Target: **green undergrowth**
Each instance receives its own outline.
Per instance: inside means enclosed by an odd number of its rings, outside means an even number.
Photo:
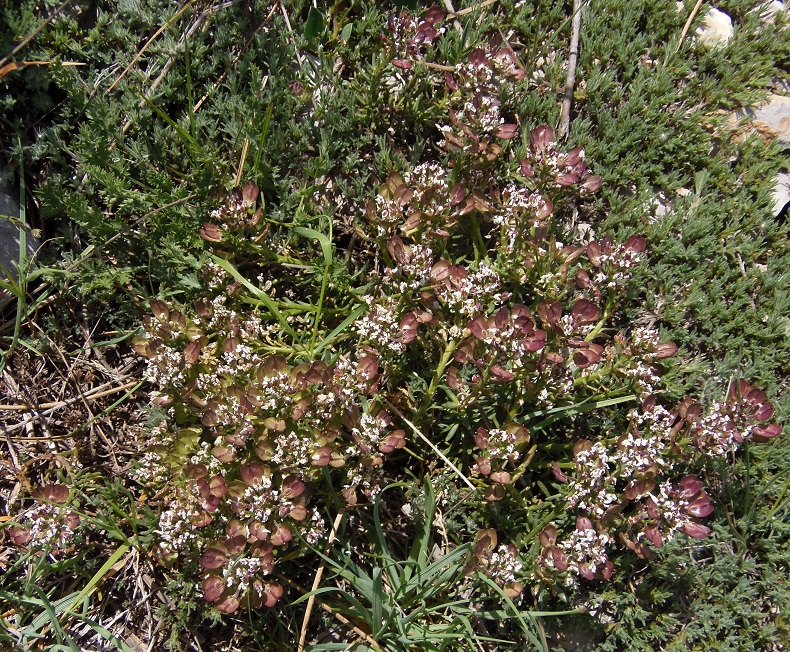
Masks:
[[[707,4],[681,44],[681,31],[694,3],[608,2],[585,6],[569,134],[559,151],[582,147],[597,183],[559,185],[550,170],[533,178],[518,161],[541,158],[535,127],[558,124],[573,3],[500,1],[440,24],[443,33],[405,53],[394,53],[388,19],[401,9],[388,3],[335,2],[318,9],[309,3],[91,2],[64,9],[12,60],[46,62],[8,72],[0,80],[3,181],[28,189],[26,219],[46,239],[28,301],[16,304],[41,327],[0,333],[3,349],[48,347],[41,330],[71,353],[85,341],[73,315],[88,316],[104,340],[146,356],[155,406],[147,407],[145,470],[111,478],[83,453],[63,446],[47,464],[30,464],[39,493],[6,506],[0,593],[0,644],[72,650],[90,644],[128,650],[132,634],[188,650],[195,632],[203,646],[295,650],[313,579],[322,567],[308,639],[314,649],[561,649],[584,631],[582,650],[780,650],[790,635],[788,440],[779,437],[718,456],[678,456],[704,483],[697,512],[687,517],[685,535],[656,535],[613,525],[631,543],[589,572],[563,575],[548,561],[565,537],[588,531],[567,500],[578,440],[614,442],[633,419],[640,387],[614,363],[600,381],[582,381],[579,369],[598,364],[605,346],[644,327],[679,348],[649,351],[662,379],[655,387],[658,403],[671,410],[686,396],[706,405],[762,387],[781,425],[789,407],[786,379],[790,362],[787,222],[772,217],[771,178],[789,165],[780,145],[731,118],[732,111],[759,101],[788,83],[787,18],[765,26],[745,1],[720,4],[736,23],[736,37],[725,48],[702,49],[692,37]],[[526,76],[502,74],[495,84],[504,121],[518,128],[478,158],[444,144],[442,127],[466,97],[444,79],[494,36]],[[503,210],[505,180],[529,188],[554,202],[545,240],[533,230],[519,234],[551,275],[603,270],[587,243],[612,241],[643,261],[608,295],[521,269],[489,216]],[[226,374],[225,388],[264,382],[308,411],[326,387],[353,387],[353,399],[308,430],[302,417],[260,416],[256,444],[214,440],[231,434],[213,394],[190,385],[211,373]],[[548,332],[545,351],[573,357],[570,396],[542,376],[487,356],[481,319],[526,304],[535,330]],[[489,203],[404,229],[388,224],[370,204],[401,201],[419,165],[431,162]],[[232,535],[258,528],[257,517],[240,514],[230,501],[270,481],[287,494],[288,526],[240,549]],[[40,504],[51,518],[74,524],[78,544],[18,555],[28,541],[18,528]],[[449,293],[464,274],[477,274],[490,263],[510,297],[483,292],[472,312],[454,314]],[[59,3],[22,2],[4,8],[2,58]],[[415,243],[430,247],[451,269],[431,274],[413,293],[387,285],[385,267],[405,277]],[[161,517],[202,490],[203,511],[191,524],[205,540],[181,547]],[[391,354],[370,333],[389,291],[396,295],[400,333]],[[589,344],[566,343],[546,306],[554,299],[590,329]],[[310,435],[313,466],[281,461],[286,443],[266,444],[291,431]],[[204,307],[222,296],[221,308],[264,323],[249,342]],[[222,354],[249,345],[262,371],[217,372]],[[484,470],[495,438],[506,432],[518,450],[518,463]],[[156,348],[195,359],[175,381]],[[221,584],[246,559],[277,570]],[[125,608],[151,628],[112,629],[108,622]],[[343,435],[376,422],[376,450]],[[581,249],[562,272],[556,241]],[[235,187],[242,205],[217,214]],[[208,524],[217,509],[231,530]],[[679,437],[695,438],[692,418]],[[336,541],[325,545],[337,513]]]

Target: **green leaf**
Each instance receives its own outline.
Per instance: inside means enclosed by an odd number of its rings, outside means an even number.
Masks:
[[[352,33],[353,27],[353,23],[349,22],[342,28],[340,36],[341,40],[344,44],[347,43]]]
[[[325,32],[325,21],[326,19],[324,13],[315,7],[311,7],[305,24],[304,35],[308,41],[312,41]]]

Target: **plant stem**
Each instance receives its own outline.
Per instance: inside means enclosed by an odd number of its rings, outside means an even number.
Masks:
[[[458,344],[457,340],[451,340],[447,345],[440,361],[434,373],[429,386],[423,399],[419,413],[420,417],[424,414],[431,402],[441,379],[448,364]]]

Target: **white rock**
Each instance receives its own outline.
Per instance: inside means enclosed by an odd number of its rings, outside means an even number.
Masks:
[[[758,13],[761,21],[766,24],[773,24],[777,14],[785,10],[785,5],[779,0],[771,0],[771,1],[759,3],[751,12]]]
[[[766,102],[754,108],[752,115],[755,123],[764,130],[768,130],[771,134],[775,135],[778,140],[785,145],[790,145],[790,97],[779,95],[771,94]]]
[[[704,18],[700,27],[696,30],[696,34],[701,44],[707,47],[719,47],[727,44],[734,34],[734,30],[731,18],[725,13],[715,8],[711,8]]]
[[[774,202],[773,209],[773,213],[774,217],[779,216],[784,209],[790,204],[790,174],[784,173],[779,173],[774,179],[776,184],[772,192],[772,197]]]

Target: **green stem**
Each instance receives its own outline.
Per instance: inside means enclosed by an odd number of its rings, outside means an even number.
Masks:
[[[790,475],[789,473],[787,479],[779,495],[767,516],[768,519],[770,520],[779,507],[787,492],[790,487]]]
[[[594,340],[602,331],[606,322],[611,314],[612,303],[611,299],[609,299],[604,309],[604,311],[600,319],[592,331],[586,336],[585,341],[590,342]]]
[[[314,324],[310,347],[310,354],[312,358],[315,348],[317,335],[323,310],[323,306],[329,277],[331,259],[325,259],[324,271],[322,281]],[[330,218],[329,223],[329,241],[331,244],[333,238],[332,227],[332,221]]]
[[[451,340],[447,345],[440,361],[434,373],[429,386],[423,399],[419,413],[422,417],[430,404],[437,389],[446,368],[449,363],[458,343],[456,340]]]

